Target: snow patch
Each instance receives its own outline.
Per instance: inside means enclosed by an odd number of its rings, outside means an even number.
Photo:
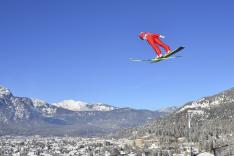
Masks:
[[[96,103],[98,104],[94,104],[92,107],[93,110],[98,111],[111,111],[115,109],[114,107],[106,105],[101,103]]]
[[[23,105],[16,105],[15,109],[15,113],[14,120],[21,119],[23,119],[25,117],[27,120],[29,117],[29,112],[26,111]]]
[[[0,85],[0,97],[3,97],[3,95],[11,95],[11,94],[10,90]]]
[[[61,108],[67,109],[73,111],[87,111],[90,109],[87,107],[88,103],[80,101],[69,100],[65,100],[63,101],[58,103],[52,104],[54,105]]]
[[[88,104],[87,102],[71,100],[64,100],[64,101],[57,103],[53,104],[53,105],[61,108],[66,109],[73,111],[111,111],[115,109],[115,107],[100,103],[94,104]]]
[[[217,106],[223,103],[232,102],[234,102],[234,99],[229,97],[224,94],[219,95],[214,97],[205,97],[199,100],[195,101],[194,100],[191,104],[183,106],[178,112],[181,112],[187,109],[198,109],[205,108],[210,109],[212,107]]]
[[[42,100],[38,99],[32,99],[32,100],[34,107],[39,108],[43,113],[43,115],[50,117],[54,115],[55,114],[57,109],[56,108],[58,107],[55,107]]]
[[[32,100],[34,107],[41,107],[46,105],[47,103],[45,101],[38,99],[32,99]]]

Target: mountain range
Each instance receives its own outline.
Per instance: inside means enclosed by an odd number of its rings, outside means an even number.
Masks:
[[[211,96],[207,96],[197,100],[189,102],[183,105],[167,116],[164,117],[145,124],[138,127],[130,128],[126,130],[119,131],[113,136],[123,138],[153,138],[160,141],[161,146],[173,147],[177,147],[179,140],[183,138],[188,141],[199,144],[200,149],[210,150],[216,147],[220,147],[224,145],[233,145],[234,139],[234,88],[232,88]]]
[[[64,135],[77,136],[92,136],[112,134],[111,137],[124,137],[133,138],[146,136],[159,138],[161,143],[175,143],[178,138],[184,137],[188,137],[189,131],[193,132],[190,138],[195,142],[206,140],[208,142],[212,140],[227,137],[233,136],[234,122],[234,88],[229,89],[212,96],[207,96],[197,100],[186,103],[180,107],[174,107],[174,106],[156,111],[144,110],[139,110],[131,108],[120,108],[106,104],[99,103],[95,104],[90,104],[82,101],[66,100],[57,103],[51,104],[41,100],[22,97],[17,97],[12,94],[10,90],[0,86],[0,135],[34,135],[36,134],[45,136],[52,135],[60,136]]]
[[[10,90],[4,87],[0,86],[0,135],[43,135],[41,136],[55,135],[62,136],[60,135],[83,136],[92,136],[101,135],[114,132],[118,130],[118,129],[134,127],[153,120],[163,116],[167,114],[167,112],[144,110],[138,110],[130,108],[120,108],[105,104],[100,103],[94,104],[89,104],[85,102],[70,100],[65,100],[61,102],[53,104],[50,104],[44,101],[37,99],[33,99],[25,97],[18,97],[13,95]]]

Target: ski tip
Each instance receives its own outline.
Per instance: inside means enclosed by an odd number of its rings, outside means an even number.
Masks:
[[[181,46],[178,48],[183,49],[185,48],[185,46]]]
[[[139,62],[143,60],[133,58],[129,58],[130,61]]]

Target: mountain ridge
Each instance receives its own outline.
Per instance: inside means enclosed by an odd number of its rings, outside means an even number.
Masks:
[[[57,103],[53,103],[52,105],[62,108],[67,109],[73,111],[110,111],[116,109],[118,109],[118,107],[115,107],[107,104],[99,103],[94,104],[90,104],[86,102],[71,100],[64,100],[62,101]]]
[[[7,88],[0,86],[0,135],[33,135],[37,134],[46,136],[51,135],[59,135],[84,136],[103,135],[107,133],[113,132],[119,129],[133,127],[165,115],[166,114],[158,111],[142,110],[119,108],[112,106],[104,104],[99,103],[94,105],[87,104],[82,105],[90,110],[81,110],[77,111],[66,109],[52,105],[42,100],[38,99],[32,99],[25,97],[18,97],[13,95]]]
[[[233,131],[234,127],[234,88],[231,88],[210,96],[205,96],[197,100],[191,101],[186,103],[177,109],[178,110],[162,118],[157,119],[153,121],[140,126],[120,131],[112,135],[112,137],[123,138],[150,138],[155,140],[159,140],[161,146],[166,147],[176,147],[181,139],[185,140],[187,142],[191,141],[192,142],[200,145],[200,149],[204,149],[208,151],[210,147],[216,147],[225,144],[234,143],[230,141],[234,139],[234,135]]]

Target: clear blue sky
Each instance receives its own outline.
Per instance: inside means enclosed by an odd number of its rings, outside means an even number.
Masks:
[[[234,1],[228,1],[200,0],[195,1],[181,0],[176,1],[168,0],[117,0],[113,1],[109,0],[43,0],[37,1],[27,0],[8,0],[0,2],[0,84],[11,89],[15,95],[42,99],[51,103],[67,99],[81,100],[92,103],[101,102],[121,107],[127,107],[153,109],[175,105],[181,105],[188,101],[212,94],[234,86],[233,60],[234,56],[234,28],[233,11]],[[182,45],[186,46],[181,58],[169,60],[154,64],[150,64],[142,62],[131,62],[127,59],[132,57],[143,58],[151,58],[155,56],[154,52],[146,42],[139,39],[137,34],[142,31],[148,31],[162,34],[167,37],[163,40],[170,45],[172,49]]]

